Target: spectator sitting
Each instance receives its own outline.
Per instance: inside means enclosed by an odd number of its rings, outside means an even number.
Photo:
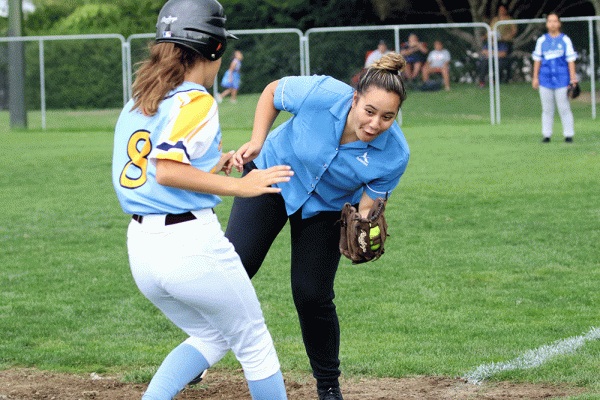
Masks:
[[[379,60],[382,56],[390,52],[384,40],[380,40],[380,41],[376,50],[370,52],[367,57],[365,61],[365,68],[371,66],[374,62]]]
[[[430,74],[436,73],[440,73],[443,78],[445,90],[450,90],[449,79],[449,69],[450,55],[449,51],[443,48],[443,43],[439,40],[434,41],[434,49],[429,54],[422,70],[423,81],[426,83],[429,79]]]
[[[402,44],[400,52],[404,57],[406,61],[405,76],[406,80],[412,80],[417,77],[425,60],[428,51],[425,43],[419,41],[418,37],[415,33],[411,33],[408,38],[407,42]]]

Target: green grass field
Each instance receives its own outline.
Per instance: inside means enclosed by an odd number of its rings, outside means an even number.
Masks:
[[[590,104],[572,103],[577,127],[574,144],[563,143],[558,116],[552,143],[541,144],[539,97],[526,85],[503,87],[502,124],[490,125],[488,92],[472,86],[458,86],[448,93],[411,93],[403,109],[403,130],[412,151],[407,171],[389,202],[387,216],[390,227],[385,257],[374,263],[356,266],[343,259],[336,282],[336,299],[342,331],[341,367],[345,375],[389,376],[426,375],[465,376],[485,364],[513,363],[530,350],[552,347],[600,327],[600,128],[590,115]],[[122,373],[129,380],[148,381],[166,354],[185,337],[139,293],[131,277],[127,261],[125,237],[129,217],[121,212],[110,179],[113,127],[119,111],[75,112],[49,112],[47,131],[39,130],[39,113],[31,113],[29,131],[8,131],[8,113],[0,112],[0,136],[4,155],[0,161],[0,202],[4,211],[0,232],[0,368],[27,366],[60,371]],[[253,280],[284,371],[309,371],[289,286],[289,235],[286,227]],[[587,388],[589,393],[576,399],[600,399],[600,341],[594,336],[572,351],[559,353],[534,368],[516,368],[484,376],[490,380],[567,383]],[[245,95],[235,106],[226,101],[219,106],[226,150],[235,149],[249,138],[257,95]],[[226,197],[216,211],[225,227],[232,199]],[[238,368],[237,362],[230,353],[217,367]]]

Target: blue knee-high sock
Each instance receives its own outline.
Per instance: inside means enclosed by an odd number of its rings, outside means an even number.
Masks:
[[[256,381],[248,381],[249,389],[253,400],[286,400],[287,398],[282,374],[279,369],[274,375],[264,379]]]
[[[171,400],[193,379],[203,371],[209,368],[209,364],[202,354],[192,346],[183,342],[177,347],[166,357],[154,376],[141,400]]]

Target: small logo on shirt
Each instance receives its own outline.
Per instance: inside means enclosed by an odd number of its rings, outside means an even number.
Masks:
[[[363,155],[359,156],[356,157],[357,160],[363,164],[363,165],[368,166],[369,162],[369,160],[367,156],[367,152],[366,151]]]

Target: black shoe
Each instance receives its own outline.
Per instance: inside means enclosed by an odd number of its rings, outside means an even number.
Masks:
[[[571,137],[566,137],[565,140],[565,142],[570,143],[574,142],[573,141],[573,138]]]
[[[339,387],[331,387],[333,388],[325,389],[318,389],[318,392],[319,400],[343,400],[343,398],[340,390]]]
[[[550,138],[548,137],[544,137],[542,140],[543,143],[548,143],[550,142]]]
[[[204,370],[203,372],[199,374],[196,378],[192,379],[188,384],[189,385],[196,385],[201,382],[206,375],[207,371],[208,370]]]

